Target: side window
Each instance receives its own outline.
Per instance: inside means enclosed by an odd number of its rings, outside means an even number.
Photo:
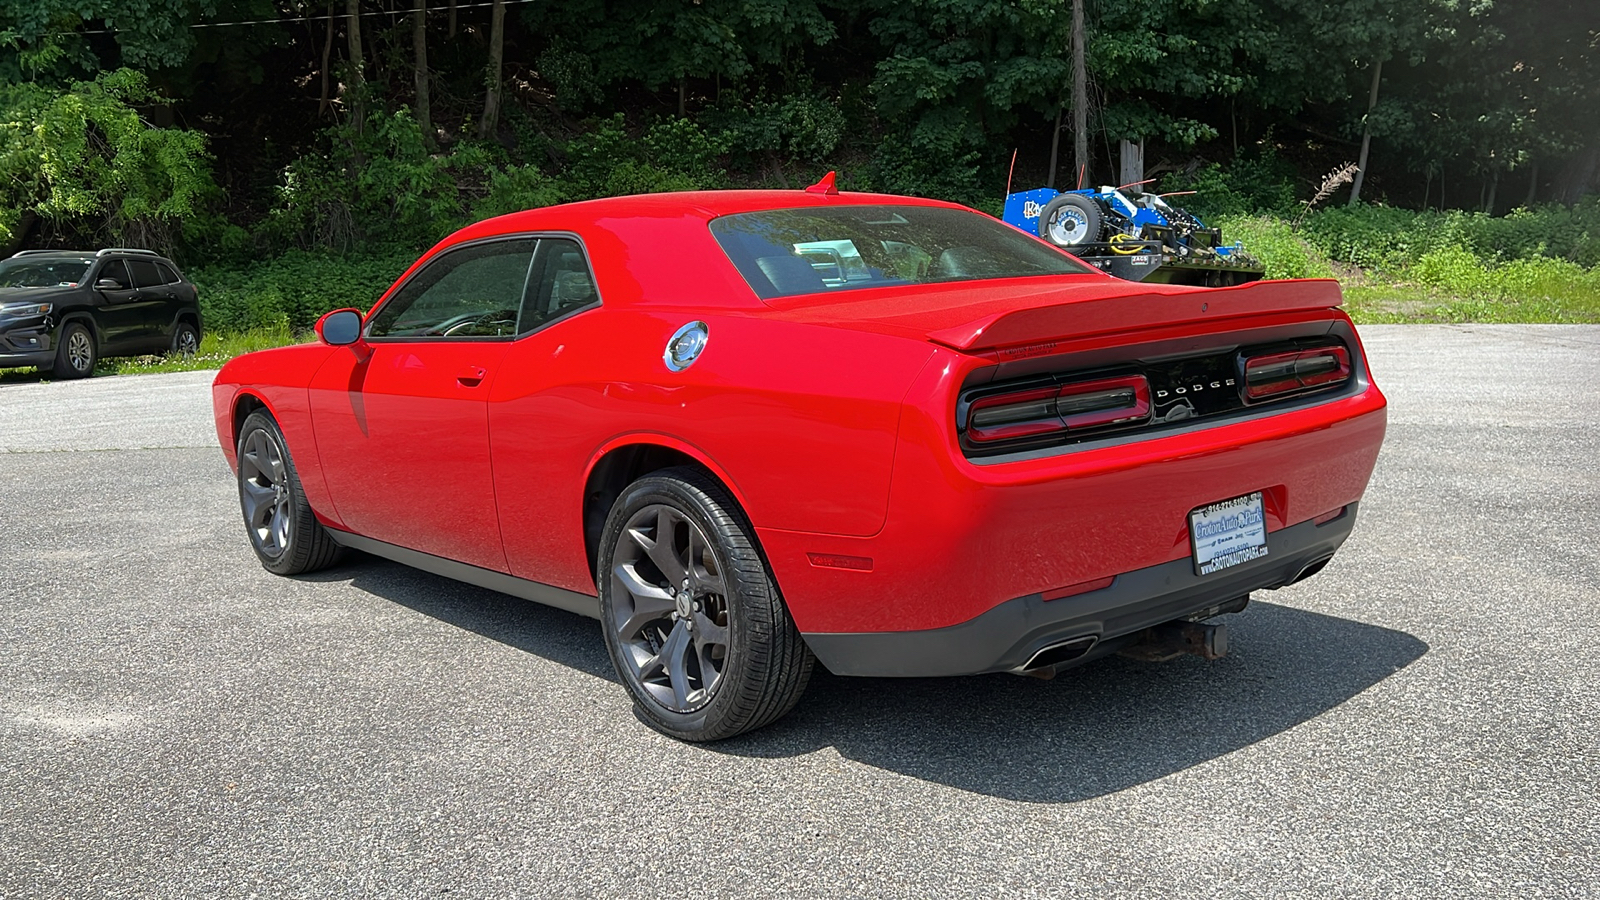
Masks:
[[[163,263],[157,263],[157,267],[163,283],[170,284],[179,283],[181,279],[172,268]]]
[[[599,299],[590,269],[580,245],[571,239],[548,238],[541,241],[535,270],[537,274],[525,299],[518,327],[518,335],[525,334],[558,317],[593,304]]]
[[[154,261],[140,259],[129,259],[127,264],[132,273],[135,285],[140,288],[147,288],[161,286],[167,283],[158,271]]]
[[[368,328],[369,338],[508,338],[515,334],[518,311],[527,286],[538,240],[529,238],[478,243],[444,253],[412,277],[379,311]]]
[[[133,285],[125,264],[121,259],[108,261],[95,277],[97,282],[104,279],[110,279],[118,284],[118,288],[123,290],[130,289]]]

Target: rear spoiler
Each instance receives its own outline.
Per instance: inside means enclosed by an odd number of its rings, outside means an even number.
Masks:
[[[1000,350],[1068,338],[1076,338],[1191,321],[1202,321],[1254,314],[1335,308],[1343,304],[1340,286],[1334,278],[1253,282],[1233,287],[1139,293],[1087,299],[997,313],[927,334],[930,340],[960,351]]]

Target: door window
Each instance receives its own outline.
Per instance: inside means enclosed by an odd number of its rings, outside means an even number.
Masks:
[[[165,285],[166,281],[159,273],[153,261],[138,259],[129,259],[127,263],[132,273],[135,285],[140,288],[150,288]]]
[[[541,241],[535,268],[535,277],[531,279],[518,327],[518,334],[526,334],[555,319],[598,302],[598,296],[591,272],[581,247],[576,241],[562,238],[548,238]]]
[[[517,314],[527,287],[538,240],[530,238],[475,243],[443,254],[406,282],[374,316],[367,336],[379,339],[508,339],[516,333]]]
[[[105,265],[96,277],[97,282],[103,279],[109,279],[117,283],[117,290],[124,290],[131,289],[133,283],[124,262],[120,260],[112,260]]]

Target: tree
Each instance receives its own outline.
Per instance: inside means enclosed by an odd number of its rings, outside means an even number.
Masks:
[[[426,0],[414,0],[412,29],[414,60],[415,114],[425,145],[431,150],[435,148],[436,142],[432,123],[426,30]]]
[[[503,79],[504,0],[493,0],[487,78],[487,87],[482,118],[477,132],[480,139],[487,139],[494,135],[498,127]]]
[[[173,224],[202,213],[215,188],[211,178],[205,136],[192,130],[152,127],[136,108],[163,102],[140,72],[122,68],[58,92],[32,83],[0,88],[0,243],[13,247],[26,238],[26,222],[38,217],[64,224],[86,219],[92,229],[134,246],[171,246]]]

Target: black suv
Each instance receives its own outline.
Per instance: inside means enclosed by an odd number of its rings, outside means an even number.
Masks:
[[[0,368],[30,366],[51,369],[57,379],[89,376],[100,357],[144,355],[165,352],[194,353],[199,347],[202,326],[196,290],[171,261],[146,250],[113,248],[97,251],[22,251],[0,262]]]

